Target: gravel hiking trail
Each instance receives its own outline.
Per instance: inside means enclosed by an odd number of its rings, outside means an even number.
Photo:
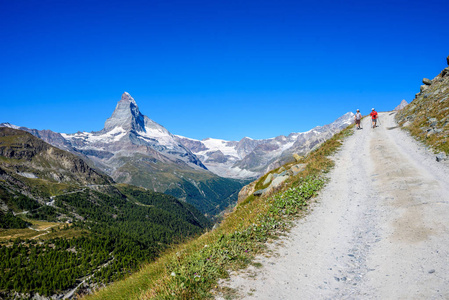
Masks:
[[[231,298],[244,299],[449,299],[449,162],[436,162],[435,156],[398,127],[394,120],[394,112],[379,113],[380,126],[373,129],[368,118],[362,120],[362,130],[354,130],[354,134],[346,139],[340,150],[333,156],[336,166],[329,174],[330,180],[320,193],[307,216],[296,221],[291,231],[284,237],[270,244],[268,254],[257,257],[254,265],[243,271],[232,273],[230,278],[220,282],[220,286],[232,288],[237,293],[232,296],[218,296],[217,299]]]

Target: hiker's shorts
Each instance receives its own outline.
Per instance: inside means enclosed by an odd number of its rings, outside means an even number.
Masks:
[[[373,119],[371,120],[375,123],[377,123],[377,119]]]
[[[355,124],[360,125],[360,121],[362,120],[357,120],[356,119]]]

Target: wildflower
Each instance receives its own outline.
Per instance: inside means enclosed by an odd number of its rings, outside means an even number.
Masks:
[[[171,275],[173,277],[177,276],[176,275],[176,273],[175,272],[171,272],[170,276]]]

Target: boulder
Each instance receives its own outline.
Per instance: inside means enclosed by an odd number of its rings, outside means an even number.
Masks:
[[[268,186],[267,190],[271,190],[270,191],[280,186],[283,182],[287,180],[290,176],[286,175],[287,176],[279,176],[273,180],[269,187]]]
[[[432,83],[432,81],[431,80],[427,78],[423,78],[422,82],[426,85],[431,85]]]
[[[447,155],[444,153],[440,153],[436,155],[436,161],[439,162],[447,160]]]
[[[447,63],[449,66],[449,56],[447,56],[446,60],[447,58]]]
[[[295,153],[294,152],[293,156],[296,161],[299,162],[303,157]]]
[[[238,203],[239,203],[244,200],[250,195],[254,193],[255,189],[255,184],[256,186],[257,181],[255,181],[243,187],[240,191],[238,195]]]
[[[273,175],[271,172],[266,178],[263,184],[263,186],[265,186],[273,180]]]
[[[267,188],[265,189],[258,190],[253,193],[254,196],[259,196],[263,194],[269,189]]]
[[[294,176],[295,176],[306,168],[307,164],[299,164],[292,166],[290,170],[292,171]]]
[[[420,87],[420,91],[421,93],[429,87],[426,85],[421,85]]]
[[[427,131],[426,137],[428,138],[432,136],[434,133],[435,135],[435,130],[433,129],[431,129]]]
[[[288,175],[287,171],[284,171],[278,175],[282,177],[283,176],[284,176]]]
[[[287,180],[290,176],[286,175],[287,176],[278,176],[275,178],[273,180],[270,185],[266,188],[262,190],[259,190],[255,192],[254,193],[255,196],[260,195],[265,195],[270,193],[275,189],[279,187],[283,182]]]
[[[442,74],[442,76],[444,76],[449,73],[449,67],[445,67],[447,68],[443,69]]]
[[[431,125],[429,126],[435,127],[437,125],[438,121],[436,118],[430,118],[428,121],[428,123]]]
[[[406,127],[407,127],[411,125],[412,123],[409,121],[407,121],[401,126]]]

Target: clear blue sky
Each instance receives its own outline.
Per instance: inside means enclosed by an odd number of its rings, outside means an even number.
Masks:
[[[247,136],[257,139],[310,130],[314,126],[328,124],[345,113],[360,108],[366,115],[373,106],[380,111],[391,110],[405,98],[409,103],[418,91],[423,77],[434,78],[446,65],[446,58],[449,54],[448,0],[411,1],[316,1],[212,0],[190,1],[155,0],[141,1],[0,0],[0,122],[67,133],[102,130],[105,121],[112,113],[123,92],[128,91],[137,102],[142,113],[164,126],[172,133],[198,139],[210,137],[237,140]]]

